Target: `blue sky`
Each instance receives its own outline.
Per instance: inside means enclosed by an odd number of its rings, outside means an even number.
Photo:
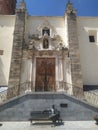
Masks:
[[[31,15],[46,16],[63,16],[65,11],[66,5],[66,4],[68,0],[25,0],[27,6],[28,12]],[[77,11],[77,15],[80,16],[98,16],[98,0],[70,0],[73,4],[75,8]]]

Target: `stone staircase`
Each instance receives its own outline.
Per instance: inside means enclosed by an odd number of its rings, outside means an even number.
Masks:
[[[81,88],[75,87],[74,89],[74,93],[73,97],[76,97],[78,99],[84,100],[90,104],[96,107],[98,107],[98,90],[86,91],[84,91],[84,97],[81,97],[81,92],[82,92]],[[7,101],[8,100],[10,99],[7,99],[8,95],[7,96],[7,91],[10,91],[10,94],[11,92],[12,94],[11,97],[17,97],[16,93],[14,93],[16,92],[12,93],[13,92],[13,90],[16,90],[17,88],[17,86],[14,87],[7,90],[0,91],[0,104],[1,104]],[[28,89],[30,85],[30,82],[25,82],[27,83],[23,83],[21,86],[23,87],[21,87],[22,91],[21,91],[20,95],[22,95],[26,93],[30,92],[32,91]],[[67,91],[64,92],[67,93]]]
[[[93,120],[93,116],[97,114],[98,112],[98,96],[96,91],[96,93],[90,92],[84,92],[84,99],[82,96],[82,99],[80,93],[83,91],[79,88],[75,87],[74,90],[74,95],[72,96],[68,95],[67,92],[36,92],[36,93],[31,91],[28,89],[30,84],[31,83],[23,83],[21,89],[22,89],[21,94],[16,96],[16,92],[12,93],[14,95],[11,95],[13,98],[7,100],[7,91],[9,90],[6,90],[2,92],[0,92],[0,121],[27,121],[30,117],[30,112],[33,111],[40,110],[44,110],[51,107],[54,104],[61,113],[61,115],[63,119],[68,121],[83,120]],[[12,88],[8,91],[12,92],[14,90],[12,89],[16,90],[17,86],[15,88]]]
[[[1,104],[8,100],[13,98],[14,97],[18,97],[16,96],[22,95],[29,92],[35,92],[35,90],[30,90],[33,88],[31,86],[35,83],[32,82],[23,82],[25,83],[21,83],[20,86],[18,85],[12,86],[14,87],[9,88],[6,90],[1,92],[0,90],[0,104]],[[70,94],[70,87],[71,89],[72,86],[73,85],[65,82],[58,82],[56,83],[60,85],[59,86],[60,92],[64,92],[68,94]],[[72,90],[73,92],[73,96],[79,99],[82,99],[83,97],[83,89],[79,87],[75,86],[74,85],[73,91],[72,89],[71,92]],[[55,90],[51,91],[54,92],[58,92]],[[45,91],[42,92],[45,93]],[[19,91],[18,89],[19,88]]]
[[[88,91],[84,91],[84,97],[81,97],[81,94],[82,90],[80,88],[76,87],[74,87],[74,93],[73,97],[76,97],[78,99],[84,100],[92,105],[96,107],[98,107],[98,91],[96,90]],[[7,90],[1,91],[0,92],[0,104],[1,104],[7,101],[8,100],[10,100],[6,98],[9,97],[7,95],[7,91],[13,92],[12,91],[17,89],[17,86],[14,87]],[[22,90],[20,94],[21,95],[25,94],[26,93],[30,92],[32,91],[28,89],[28,87],[30,84],[30,82],[26,82],[26,83],[21,84],[21,88]],[[14,94],[16,93],[11,93],[13,94],[10,96],[14,97],[18,97]],[[66,89],[65,92],[66,93],[67,93]],[[66,83],[69,84],[67,86],[71,84]],[[68,88],[67,89],[68,91]]]
[[[61,117],[66,121],[74,121],[93,120],[93,116],[97,114],[98,112],[98,108],[97,108],[93,106],[88,104],[88,103],[75,98],[64,93],[59,93],[55,92],[51,93],[35,93],[29,92],[31,93],[21,95],[21,96],[16,97],[6,102],[1,105],[0,106],[0,121],[27,121],[30,117],[30,112],[33,111],[40,110],[42,111],[46,109],[51,107],[54,104],[56,107],[61,113]]]

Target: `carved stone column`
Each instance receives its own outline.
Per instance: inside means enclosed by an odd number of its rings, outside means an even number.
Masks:
[[[20,81],[21,73],[21,66],[22,62],[23,50],[24,37],[25,27],[25,15],[26,13],[25,4],[22,0],[22,2],[20,2],[19,7],[16,11],[16,18],[15,29],[14,34],[13,47],[12,54],[11,65],[10,69],[9,82],[8,87],[9,87],[7,96],[9,97],[7,98],[10,98],[15,96],[19,94]]]
[[[78,39],[77,28],[77,21],[75,9],[74,10],[72,3],[71,5],[70,0],[67,5],[66,12],[67,18],[68,34],[69,50],[69,55],[71,62],[71,70],[72,80],[73,92],[73,96],[78,89],[79,88],[81,88],[81,91],[83,87],[83,83],[82,74],[80,60],[79,45]],[[81,93],[83,96],[82,90]],[[78,92],[77,93],[78,95]]]

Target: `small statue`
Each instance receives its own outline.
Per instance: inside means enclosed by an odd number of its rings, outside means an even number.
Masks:
[[[43,48],[47,49],[48,47],[49,49],[49,43],[48,39],[44,39],[43,42]]]

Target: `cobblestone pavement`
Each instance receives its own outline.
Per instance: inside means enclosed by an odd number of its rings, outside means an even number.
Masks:
[[[64,125],[54,126],[50,122],[46,122],[42,123],[44,122],[37,123],[39,122],[32,124],[34,125],[30,125],[30,123],[28,122],[1,122],[2,124],[2,126],[0,126],[0,130],[98,130],[98,125],[95,124],[95,121],[66,121],[65,120]]]

